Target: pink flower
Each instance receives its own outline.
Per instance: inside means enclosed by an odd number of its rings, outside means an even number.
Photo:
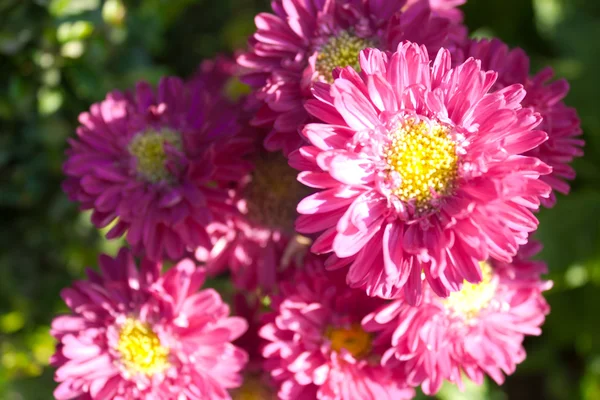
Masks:
[[[163,78],[156,93],[148,84],[139,83],[134,93],[111,92],[103,102],[92,105],[89,112],[82,113],[76,139],[71,139],[64,170],[68,178],[63,186],[72,201],[80,202],[82,208],[93,210],[92,221],[99,228],[115,223],[107,234],[107,238],[116,238],[127,232],[127,240],[138,253],[142,252],[153,261],[166,257],[178,259],[188,250],[211,245],[205,229],[212,219],[214,213],[235,213],[235,208],[225,204],[227,199],[226,189],[221,187],[232,181],[237,181],[247,173],[248,164],[240,159],[243,154],[242,139],[235,136],[240,129],[233,109],[220,97],[207,91],[197,82],[186,85],[178,78]]]
[[[212,241],[212,248],[208,251],[204,248],[199,248],[196,252],[196,258],[205,263],[208,273],[213,276],[230,270],[234,284],[237,288],[252,291],[259,289],[265,294],[273,290],[282,272],[282,259],[286,254],[286,250],[303,238],[296,237],[294,230],[294,222],[297,217],[296,206],[301,199],[311,192],[296,180],[297,172],[289,166],[286,159],[280,154],[256,150],[253,156],[254,167],[252,173],[243,178],[231,193],[230,203],[237,207],[239,214],[217,219],[207,227]]]
[[[234,59],[224,54],[220,54],[212,59],[203,60],[200,64],[195,75],[191,80],[198,80],[212,93],[220,93],[223,97],[227,97],[227,90],[239,73],[239,68]]]
[[[274,14],[262,13],[255,18],[257,30],[249,41],[250,51],[238,57],[238,63],[245,69],[243,80],[257,90],[257,98],[264,103],[252,123],[272,129],[265,141],[265,147],[269,150],[283,149],[286,155],[300,146],[304,142],[298,133],[298,127],[310,119],[303,106],[306,100],[310,98],[312,82],[328,82],[332,80],[332,69],[338,66],[344,67],[350,65],[358,68],[358,52],[368,47],[378,47],[386,50],[395,48],[400,41],[407,39],[426,45],[434,53],[445,41],[449,21],[444,18],[432,17],[426,0],[404,12],[400,12],[406,0],[273,0],[272,5]]]
[[[134,400],[178,399],[182,400],[231,399],[226,389],[239,387],[241,383],[240,372],[247,360],[246,353],[230,343],[243,334],[247,327],[246,320],[236,317],[229,317],[229,308],[213,289],[198,290],[204,282],[204,270],[198,269],[190,259],[182,261],[161,276],[161,265],[143,258],[139,270],[128,250],[122,249],[114,259],[104,255],[99,258],[101,273],[88,269],[88,280],[76,282],[73,287],[64,289],[61,294],[71,311],[69,315],[56,317],[53,322],[51,333],[59,342],[51,363],[58,367],[55,378],[60,384],[53,394],[59,400],[85,398],[101,400],[112,399]]]
[[[540,114],[543,120],[538,129],[545,131],[548,135],[548,140],[525,154],[538,158],[552,167],[552,173],[541,178],[545,182],[549,184],[555,191],[564,194],[568,194],[571,186],[565,181],[575,179],[575,170],[569,165],[575,157],[582,157],[584,141],[579,138],[582,132],[576,110],[565,105],[563,101],[569,90],[569,86],[566,80],[562,79],[551,81],[554,75],[552,69],[547,67],[534,76],[530,76],[529,58],[521,48],[511,49],[497,38],[492,40],[468,40],[461,51],[465,57],[473,57],[481,60],[482,68],[494,70],[498,73],[498,78],[491,90],[498,90],[515,83],[522,84],[525,88],[527,94],[522,103],[524,107],[529,107]],[[556,196],[553,191],[548,199],[542,199],[542,206],[551,207],[556,203]]]
[[[442,49],[431,64],[425,47],[406,42],[393,55],[370,49],[361,53],[361,74],[350,68],[337,70],[334,84],[316,84],[314,90],[316,99],[307,101],[306,108],[323,122],[306,125],[304,134],[312,144],[290,155],[290,164],[301,171],[298,179],[306,185],[321,190],[299,202],[298,211],[302,214],[295,225],[300,232],[310,233],[324,231],[311,247],[314,253],[335,252],[326,263],[331,269],[349,265],[347,280],[350,286],[365,289],[368,295],[389,298],[399,297],[402,288],[409,303],[418,304],[421,291],[421,272],[425,274],[434,291],[443,298],[460,289],[463,280],[477,284],[482,278],[479,261],[492,257],[509,263],[520,246],[527,242],[528,234],[537,228],[538,222],[531,211],[539,207],[539,197],[549,196],[550,187],[538,178],[550,172],[550,168],[538,159],[522,155],[539,146],[548,136],[535,128],[541,119],[537,113],[520,105],[526,91],[519,85],[509,86],[500,91],[489,93],[497,73],[482,71],[479,61],[471,59],[452,69],[449,51]]]
[[[263,355],[267,360],[264,366],[279,385],[279,398],[283,400],[306,400],[310,399],[331,400],[392,400],[413,398],[414,392],[406,386],[401,376],[389,369],[380,366],[379,362],[381,354],[378,349],[372,346],[372,336],[363,330],[360,323],[361,319],[383,303],[380,299],[366,297],[362,292],[348,288],[340,277],[324,274],[322,262],[313,256],[307,262],[305,269],[289,280],[280,284],[280,294],[272,296],[274,312],[265,316],[266,323],[258,333],[268,342],[263,349]]]
[[[551,282],[540,280],[540,274],[546,271],[544,263],[528,260],[537,250],[537,244],[530,243],[524,247],[518,258],[511,264],[494,261],[483,264],[484,280],[476,285],[465,283],[461,291],[452,293],[447,299],[442,299],[426,287],[423,303],[418,307],[413,307],[399,299],[366,317],[363,323],[368,331],[378,332],[378,343],[391,345],[383,356],[382,365],[405,371],[410,386],[420,385],[426,394],[436,394],[445,379],[462,387],[462,373],[477,384],[482,384],[486,373],[498,384],[503,384],[505,374],[512,374],[526,356],[522,343],[526,335],[540,335],[542,325],[550,309],[541,293],[551,287]]]
[[[456,23],[462,23],[463,17],[463,12],[456,8],[466,3],[466,0],[428,0],[432,11],[437,15],[441,16],[450,20]],[[422,0],[407,0],[405,7],[409,7],[417,3]]]

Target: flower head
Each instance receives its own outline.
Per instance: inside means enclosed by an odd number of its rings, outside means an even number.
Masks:
[[[372,345],[373,337],[362,328],[361,319],[382,304],[380,299],[370,298],[359,291],[348,288],[339,275],[324,273],[322,262],[313,256],[308,258],[304,270],[299,271],[293,278],[280,284],[280,293],[272,297],[274,311],[265,316],[266,323],[259,332],[260,336],[267,341],[262,353],[266,359],[265,368],[270,371],[273,379],[279,386],[279,398],[286,400],[292,399],[363,400],[408,399],[414,397],[414,392],[406,387],[401,375],[380,365],[381,352]]]
[[[389,50],[395,48],[400,41],[407,39],[426,45],[433,53],[445,42],[449,21],[444,18],[431,16],[428,1],[422,1],[402,13],[405,0],[338,0],[317,2],[300,0],[283,1],[275,0],[272,4],[274,14],[261,13],[255,19],[257,30],[249,41],[250,51],[238,57],[238,63],[245,69],[243,79],[258,91],[257,97],[263,104],[252,123],[272,128],[265,140],[265,147],[270,150],[282,149],[286,155],[304,142],[297,132],[298,126],[309,121],[309,116],[303,106],[306,100],[312,97],[310,90],[313,82],[331,82],[333,68],[350,66],[358,68],[358,54],[363,48],[374,47]]]
[[[275,286],[282,272],[281,261],[288,249],[295,245],[297,241],[303,239],[296,236],[294,230],[294,222],[297,217],[296,206],[299,201],[311,192],[296,180],[297,172],[289,166],[286,159],[280,154],[257,150],[252,158],[254,165],[252,172],[243,178],[236,187],[230,191],[230,202],[239,210],[239,214],[217,219],[207,227],[213,244],[212,249],[199,248],[196,252],[196,258],[206,264],[207,271],[213,276],[227,270],[231,272],[234,284],[238,288],[252,291],[258,289],[268,294]]]
[[[512,264],[493,261],[483,263],[483,280],[477,284],[465,283],[460,292],[455,292],[445,299],[439,297],[426,287],[423,303],[418,307],[413,307],[399,299],[370,315],[363,321],[368,331],[377,332],[379,344],[387,343],[389,347],[382,359],[383,365],[405,371],[410,386],[420,385],[426,394],[435,394],[445,379],[462,387],[462,374],[481,385],[486,374],[499,384],[503,383],[505,374],[512,374],[518,364],[526,358],[522,343],[526,335],[539,335],[549,308],[541,293],[551,287],[551,282],[540,280],[540,274],[545,272],[545,264],[527,259],[535,252],[536,243],[532,243],[525,246]]]
[[[369,295],[390,298],[398,297],[403,288],[408,302],[417,304],[421,291],[421,273],[425,275],[436,293],[444,297],[460,289],[463,279],[476,284],[483,279],[479,261],[492,257],[508,263],[538,225],[531,209],[538,209],[540,197],[548,196],[550,188],[538,178],[551,170],[537,158],[523,155],[545,141],[548,135],[535,129],[541,120],[538,114],[520,105],[525,93],[521,85],[513,85],[496,92],[489,92],[497,73],[482,71],[479,61],[471,59],[452,69],[449,51],[442,49],[431,64],[425,47],[405,41],[393,55],[370,49],[361,53],[361,74],[350,68],[337,70],[334,84],[319,83],[314,86],[315,99],[307,102],[306,108],[323,123],[308,123],[303,132],[313,146],[305,146],[290,156],[290,164],[302,171],[298,179],[306,185],[321,190],[298,203],[297,230],[306,233],[323,232],[311,247],[315,253],[334,253],[326,263],[332,268],[349,265],[347,280],[352,287],[364,288]]]
[[[247,173],[248,164],[239,158],[244,154],[231,155],[242,147],[236,145],[241,139],[236,136],[240,128],[236,121],[236,114],[218,94],[212,94],[199,83],[185,84],[177,78],[163,78],[155,93],[148,84],[139,83],[134,93],[111,92],[103,102],[92,105],[89,112],[82,113],[76,139],[71,139],[64,168],[67,178],[63,187],[72,200],[80,203],[83,209],[93,210],[92,221],[99,228],[115,223],[106,236],[112,239],[126,233],[127,241],[139,252],[156,261],[164,257],[178,259],[189,249],[211,245],[205,229],[215,213],[233,213],[236,209],[226,205],[227,195],[225,186],[230,182],[238,180]]]
[[[540,178],[554,189],[549,198],[541,199],[543,206],[552,207],[556,201],[555,191],[567,195],[570,189],[567,181],[575,178],[575,171],[570,165],[574,158],[582,156],[584,142],[580,137],[582,132],[576,110],[565,105],[563,101],[569,90],[569,86],[566,80],[562,79],[552,81],[553,75],[552,69],[547,67],[534,76],[530,76],[529,59],[522,49],[511,49],[498,39],[486,40],[467,40],[460,50],[467,57],[473,57],[481,60],[482,68],[496,71],[499,76],[491,90],[498,90],[513,84],[522,84],[527,93],[522,103],[524,107],[529,107],[540,114],[543,119],[538,129],[545,131],[548,135],[548,140],[525,154],[538,158],[552,167],[552,173]]]
[[[88,396],[92,399],[109,399],[116,398],[149,400],[175,398],[184,400],[217,399],[230,399],[226,389],[239,387],[241,383],[240,372],[247,360],[246,353],[230,343],[245,332],[247,324],[243,318],[229,317],[229,308],[213,289],[198,290],[204,283],[204,270],[197,268],[191,260],[182,261],[161,276],[161,265],[144,258],[138,270],[129,251],[122,249],[115,259],[102,255],[99,260],[101,273],[88,270],[88,280],[76,282],[72,287],[63,290],[62,296],[72,313],[54,318],[51,333],[59,342],[51,363],[58,368],[54,377],[60,384],[54,394],[57,399],[64,400]]]

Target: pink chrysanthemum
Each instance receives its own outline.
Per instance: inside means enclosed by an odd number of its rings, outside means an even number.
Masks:
[[[478,262],[492,257],[509,263],[538,223],[531,210],[539,208],[539,197],[548,196],[551,188],[538,177],[551,171],[540,159],[521,155],[540,145],[548,136],[535,128],[540,122],[539,115],[519,104],[526,94],[519,84],[493,93],[489,92],[497,73],[482,71],[479,61],[471,59],[452,70],[449,51],[442,49],[431,64],[425,47],[406,42],[393,55],[370,49],[361,53],[361,74],[350,68],[337,70],[338,77],[332,85],[316,84],[314,91],[316,99],[308,101],[307,109],[324,123],[307,124],[303,132],[312,144],[290,155],[290,164],[302,171],[298,180],[321,191],[302,200],[297,209],[302,214],[296,224],[298,231],[308,233],[324,231],[311,247],[315,253],[335,252],[327,264],[332,268],[350,264],[347,280],[351,286],[365,289],[369,295],[390,298],[398,296],[403,288],[408,302],[417,304],[421,291],[421,272],[425,274],[436,293],[444,297],[459,289],[464,279],[475,284],[483,279]]]
[[[165,257],[178,260],[186,250],[210,245],[210,239],[205,230],[215,211],[220,214],[235,212],[235,208],[226,205],[227,195],[226,189],[221,187],[232,181],[237,181],[247,173],[247,164],[240,160],[245,147],[239,145],[236,135],[239,130],[234,111],[216,95],[212,94],[197,82],[186,85],[178,78],[165,78],[160,81],[156,94],[148,84],[139,83],[134,93],[111,92],[103,102],[92,105],[89,112],[82,113],[76,139],[71,140],[64,168],[67,178],[64,188],[72,200],[80,203],[82,208],[93,210],[92,221],[98,228],[116,222],[106,236],[113,239],[127,232],[127,241],[138,251],[155,261]]]
[[[273,0],[272,5],[274,14],[261,13],[255,19],[257,31],[249,41],[250,51],[238,57],[238,62],[245,70],[243,80],[258,90],[257,96],[264,104],[253,120],[254,124],[273,128],[265,140],[265,147],[269,150],[283,149],[285,155],[298,148],[303,142],[297,128],[308,121],[309,116],[303,106],[306,99],[311,98],[310,88],[313,82],[328,82],[332,80],[332,69],[339,66],[358,66],[358,52],[368,47],[377,47],[385,50],[394,49],[401,40],[411,40],[426,45],[434,53],[444,43],[449,23],[445,18],[432,17],[426,0],[404,12],[400,11],[405,4],[405,0],[334,0],[330,1],[316,0]]]
[[[87,281],[76,282],[72,287],[63,290],[62,296],[71,310],[71,314],[54,318],[51,333],[60,342],[51,363],[58,367],[55,378],[60,384],[53,394],[60,400],[80,398],[102,400],[111,399],[136,400],[179,399],[183,400],[230,399],[227,389],[239,387],[242,383],[240,372],[247,360],[246,353],[230,343],[243,334],[247,327],[246,320],[236,317],[229,317],[229,308],[212,288],[198,291],[204,281],[204,270],[198,269],[191,260],[183,260],[161,277],[161,265],[144,258],[138,271],[131,254],[123,248],[115,259],[102,255],[99,260],[101,273],[89,270]]]
[[[280,294],[272,296],[273,312],[265,316],[266,323],[258,334],[268,342],[263,349],[263,355],[267,360],[264,366],[279,385],[279,398],[285,400],[297,399],[346,400],[394,400],[412,398],[415,393],[406,386],[400,375],[380,365],[381,352],[372,346],[372,336],[361,328],[361,319],[381,305],[382,300],[365,296],[362,292],[348,288],[338,276],[325,275],[322,271],[324,265],[313,255],[308,260],[304,270],[299,272],[291,280],[280,283]]]
[[[281,154],[256,151],[254,155],[254,168],[251,174],[243,178],[231,193],[231,203],[235,204],[240,213],[226,218],[219,218],[208,226],[208,230],[213,245],[209,252],[200,247],[196,252],[196,258],[206,264],[207,270],[212,276],[230,270],[236,288],[253,291],[259,289],[264,293],[270,292],[277,282],[282,259],[306,238],[299,238],[294,231],[294,222],[297,217],[296,206],[301,199],[311,192],[296,180],[297,172],[288,165],[287,161]]]
[[[463,17],[463,12],[456,8],[466,3],[466,0],[429,0],[429,2],[431,9],[434,13],[450,20],[455,23],[462,23]],[[422,0],[407,0],[405,7],[409,7],[417,3]]]
[[[401,300],[397,300],[365,318],[363,322],[367,330],[378,332],[378,344],[392,344],[382,358],[382,364],[405,372],[410,385],[416,386],[420,385],[426,394],[436,394],[445,379],[462,387],[462,373],[477,384],[482,384],[486,374],[499,384],[503,383],[506,374],[512,374],[526,355],[522,344],[526,335],[540,335],[542,325],[550,309],[541,293],[551,287],[551,282],[540,280],[540,275],[546,270],[544,263],[528,260],[536,251],[537,244],[528,243],[512,264],[508,264],[494,261],[483,263],[484,277],[482,282],[476,285],[465,283],[461,291],[453,293],[447,299],[442,299],[426,288],[423,303],[418,307],[412,307]]]
[[[557,192],[568,194],[571,186],[565,181],[575,179],[575,170],[569,165],[574,158],[582,156],[584,141],[579,138],[582,132],[576,110],[565,105],[563,101],[569,90],[569,86],[566,80],[562,79],[551,81],[554,74],[550,67],[544,69],[534,76],[530,77],[529,58],[523,50],[518,48],[512,50],[505,44],[498,39],[486,40],[468,40],[460,51],[466,57],[473,57],[481,60],[482,68],[496,71],[499,77],[491,90],[498,90],[515,83],[522,84],[525,88],[527,94],[522,103],[524,107],[530,107],[541,115],[543,120],[538,129],[545,131],[548,135],[548,140],[541,145],[525,154],[538,158],[552,167],[552,173],[541,178]],[[543,205],[547,207],[553,206],[557,200],[554,192],[546,199],[541,199]]]

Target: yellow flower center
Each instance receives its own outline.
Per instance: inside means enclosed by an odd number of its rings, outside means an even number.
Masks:
[[[480,264],[482,271],[482,281],[476,285],[465,281],[460,291],[451,293],[449,297],[441,301],[446,308],[455,314],[462,316],[466,319],[470,319],[476,317],[480,311],[488,307],[490,303],[494,298],[497,286],[497,282],[493,280],[493,274],[492,267],[486,262],[481,262]]]
[[[166,143],[178,149],[182,150],[182,141],[180,135],[176,132],[168,129],[164,129],[160,131],[155,131],[151,130],[139,133],[135,135],[129,144],[128,149],[131,155],[135,157],[136,161],[136,169],[139,177],[149,182],[156,183],[164,180],[168,180],[171,176],[165,165],[167,158],[164,147]]]
[[[425,121],[408,120],[398,128],[390,133],[391,141],[385,153],[387,163],[392,171],[396,172],[400,178],[400,183],[392,192],[401,200],[405,202],[414,201],[418,211],[424,211],[428,209],[434,196],[443,196],[452,192],[458,173],[458,159],[454,143],[448,134],[448,128],[434,122],[430,124]]]
[[[267,227],[293,232],[296,215],[296,206],[301,199],[309,194],[309,190],[297,181],[297,172],[289,166],[285,157],[277,153],[266,153],[257,158],[251,181],[246,191],[248,217],[251,221]]]
[[[243,384],[241,388],[236,389],[231,392],[232,400],[265,400],[274,399],[273,394],[269,388],[263,384],[257,379],[253,377],[245,379]]]
[[[168,357],[169,353],[168,349],[162,346],[158,337],[154,332],[148,323],[143,323],[140,321],[129,317],[122,326],[120,330],[117,350],[121,356],[121,361],[128,371],[133,374],[140,374],[151,375],[163,371],[169,367]]]
[[[360,51],[370,47],[376,47],[375,41],[358,37],[346,31],[342,31],[339,35],[333,36],[319,49],[315,65],[315,69],[326,82],[333,83],[332,70],[337,67],[345,67],[349,66],[358,72],[360,71],[359,58]]]
[[[356,323],[347,328],[329,328],[326,333],[327,338],[331,341],[331,349],[334,351],[339,352],[343,349],[347,350],[350,353],[356,358],[361,358],[367,356],[371,349],[371,335],[363,330],[360,324]]]

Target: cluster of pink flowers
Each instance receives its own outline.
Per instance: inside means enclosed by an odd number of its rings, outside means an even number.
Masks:
[[[499,384],[525,359],[524,337],[539,334],[549,308],[541,293],[553,286],[542,278],[546,264],[532,258],[542,246],[531,237],[538,227],[537,209],[555,205],[558,193],[567,194],[575,174],[570,164],[583,150],[578,114],[562,102],[569,89],[565,80],[553,80],[551,68],[532,75],[526,53],[496,40],[470,40],[457,0],[272,0],[272,12],[256,15],[256,31],[236,60],[221,56],[204,62],[190,80],[165,76],[155,88],[144,82],[131,91],[115,91],[80,116],[77,136],[69,141],[63,189],[111,239],[124,236],[128,245],[114,258],[100,255],[99,268],[61,293],[70,313],[55,318],[51,333],[59,342],[51,363],[56,366],[56,399],[134,400],[282,399],[287,400],[393,400],[414,398],[416,387],[433,396],[445,381],[462,387],[465,378],[481,385],[486,375]],[[234,97],[231,87],[246,84],[249,92]]]

